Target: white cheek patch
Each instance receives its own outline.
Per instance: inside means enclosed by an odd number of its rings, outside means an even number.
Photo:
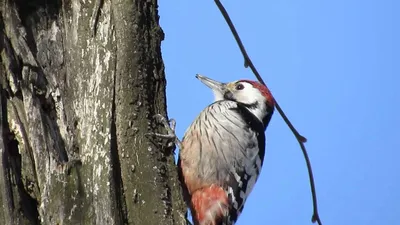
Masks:
[[[253,104],[257,102],[261,102],[264,101],[265,98],[264,97],[259,90],[253,87],[254,86],[248,83],[244,82],[243,81],[244,88],[243,90],[239,90],[235,93],[237,101],[247,104]]]
[[[249,104],[254,104],[256,101],[257,100],[253,98],[252,95],[248,95],[247,93],[240,93],[239,95],[238,93],[236,100],[239,102]]]
[[[250,111],[261,121],[262,121],[267,109],[266,110],[266,105],[264,104],[265,100],[265,98],[258,89],[254,88],[251,84],[244,84],[247,86],[241,91],[237,91],[235,94],[236,100],[241,103],[247,104],[248,105],[257,104],[255,108],[249,108]]]

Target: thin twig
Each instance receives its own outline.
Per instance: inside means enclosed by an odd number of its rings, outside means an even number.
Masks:
[[[318,213],[317,199],[316,195],[315,186],[311,164],[304,144],[308,140],[299,133],[292,124],[283,111],[279,105],[275,98],[274,99],[275,103],[275,107],[282,117],[283,119],[295,136],[300,146],[304,156],[306,163],[309,175],[310,185],[312,194],[313,204],[313,209],[312,222],[314,223],[316,222],[320,225],[322,225],[322,223]],[[261,77],[259,73],[255,67],[247,53],[243,44],[226,10],[220,1],[221,0],[214,0],[216,4],[227,23],[237,43],[244,58],[244,64],[246,68],[249,67],[259,81],[261,83],[267,87],[267,86]]]

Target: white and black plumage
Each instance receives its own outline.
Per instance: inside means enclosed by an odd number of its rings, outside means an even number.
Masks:
[[[265,132],[274,110],[274,100],[268,89],[255,81],[241,80],[229,83],[221,83],[203,76],[197,75],[196,77],[213,90],[216,101],[204,109],[198,116],[187,130],[183,139],[178,162],[180,178],[184,188],[185,199],[191,210],[195,225],[233,225],[236,221],[243,208],[245,202],[256,182],[262,166],[265,152]]]

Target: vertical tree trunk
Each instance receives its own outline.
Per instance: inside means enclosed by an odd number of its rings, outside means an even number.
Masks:
[[[163,33],[158,23],[157,0],[0,0],[1,13],[0,24],[0,85],[0,194],[0,220],[8,224],[137,224],[141,225],[176,224],[185,224],[183,204],[173,156],[173,149],[167,148],[165,143],[155,142],[145,137],[145,133],[164,130],[151,119],[155,113],[166,114],[165,88],[166,83],[160,49]]]

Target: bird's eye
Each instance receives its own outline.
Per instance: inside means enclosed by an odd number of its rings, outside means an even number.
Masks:
[[[236,87],[236,90],[240,90],[244,89],[244,85],[239,83]]]

